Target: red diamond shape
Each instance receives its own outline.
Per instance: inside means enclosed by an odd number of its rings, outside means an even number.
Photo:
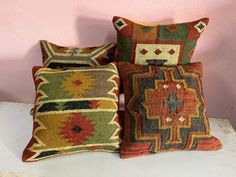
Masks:
[[[78,87],[83,83],[79,80],[74,80],[73,83],[76,87]]]
[[[167,52],[171,55],[172,55],[176,52],[172,49]]]
[[[159,48],[155,50],[155,54],[159,55],[161,52],[162,54],[162,52]]]
[[[149,52],[145,49],[141,49],[143,50],[140,50],[140,53],[144,55]]]

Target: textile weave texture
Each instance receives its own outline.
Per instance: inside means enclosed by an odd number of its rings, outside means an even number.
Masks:
[[[43,56],[43,63],[45,67],[54,68],[70,67],[87,66],[95,66],[108,64],[112,62],[113,60],[116,48],[116,44],[111,43],[102,45],[103,46],[92,47],[82,48],[66,47],[60,46],[44,40],[42,40],[41,42],[40,40],[42,54]]]
[[[126,19],[122,17],[115,16],[113,19],[113,23],[115,28],[117,32],[117,46],[116,59],[119,61],[129,61],[135,64],[147,64],[151,62],[161,62],[166,65],[186,64],[190,62],[196,46],[198,39],[208,24],[209,18],[203,18],[195,21],[184,23],[161,25],[152,25],[136,23],[130,20]]]
[[[33,122],[34,122],[32,138],[23,153],[23,161],[34,161],[61,154],[65,154],[77,152],[90,151],[117,151],[120,147],[120,140],[119,135],[121,128],[119,122],[118,110],[119,78],[118,71],[116,65],[112,63],[111,64],[93,67],[86,67],[66,69],[53,69],[41,67],[33,67],[33,74],[36,90],[36,96],[35,105],[33,109]]]
[[[164,66],[155,66],[131,64],[127,62],[120,62],[119,67],[124,88],[125,102],[124,136],[120,154],[121,158],[125,158],[165,151],[182,150],[217,150],[221,148],[221,144],[219,140],[210,134],[210,130],[207,116],[205,103],[203,95],[201,79],[202,77],[202,67],[201,63],[194,63],[186,65]]]

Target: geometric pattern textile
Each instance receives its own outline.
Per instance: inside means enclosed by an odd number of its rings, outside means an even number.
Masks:
[[[45,67],[54,68],[70,67],[89,66],[93,66],[104,65],[112,62],[115,52],[116,48],[116,44],[111,43],[102,45],[102,46],[93,47],[81,48],[65,47],[59,46],[57,45],[44,40],[39,41],[41,45],[41,49],[43,57],[43,63]]]
[[[219,140],[211,135],[208,120],[206,113],[206,107],[203,95],[201,79],[202,77],[202,67],[201,63],[193,63],[185,65],[165,66],[156,66],[131,64],[127,62],[120,62],[119,67],[123,84],[125,97],[125,107],[124,136],[121,149],[120,156],[124,158],[165,151],[182,150],[217,150],[221,148],[221,144]]]
[[[33,76],[35,84],[36,94],[35,104],[33,110],[33,134],[31,139],[23,153],[22,159],[27,162],[34,161],[61,154],[67,154],[76,152],[91,151],[108,151],[113,152],[119,149],[121,140],[120,140],[119,136],[121,128],[119,122],[118,110],[119,78],[118,71],[116,65],[112,63],[111,64],[92,67],[85,67],[65,69],[53,69],[42,67],[33,67]]]
[[[209,18],[203,18],[195,21],[183,23],[162,25],[156,25],[144,24],[136,23],[122,17],[114,16],[113,21],[114,26],[117,32],[117,44],[116,59],[119,61],[128,61],[135,64],[145,65],[151,62],[160,61],[165,65],[169,65],[184,64],[190,63],[198,39],[208,24]]]

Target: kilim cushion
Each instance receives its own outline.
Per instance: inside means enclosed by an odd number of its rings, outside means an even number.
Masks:
[[[221,144],[217,138],[211,136],[206,111],[205,101],[204,100],[201,81],[202,75],[202,67],[201,63],[194,63],[185,65],[165,66],[157,66],[130,64],[126,62],[120,62],[119,66],[124,88],[125,100],[125,109],[124,136],[120,154],[121,157],[124,158],[165,151],[182,150],[217,150],[221,148]]]
[[[189,63],[193,54],[199,37],[206,27],[208,23],[208,18],[203,18],[192,22],[175,24],[159,25],[145,25],[131,21],[122,17],[115,16],[113,19],[113,23],[115,28],[117,32],[117,45],[116,58],[120,61],[129,61],[136,64],[146,64],[156,62],[162,63],[166,65],[186,64]]]
[[[112,63],[111,64],[86,68],[87,67],[69,69],[65,70],[59,69],[54,69],[39,67],[33,67],[33,74],[36,90],[36,96],[35,105],[33,109],[33,122],[34,122],[32,138],[23,153],[22,161],[34,161],[61,154],[65,154],[86,151],[118,151],[120,142],[119,133],[121,129],[119,122],[118,109],[118,99],[119,77],[116,65]]]
[[[45,67],[56,68],[67,67],[88,66],[94,66],[107,64],[111,62],[112,62],[115,52],[116,48],[116,44],[111,43],[96,47],[79,48],[67,47],[62,47],[44,40],[43,40],[41,41],[40,41],[43,58],[43,63]]]

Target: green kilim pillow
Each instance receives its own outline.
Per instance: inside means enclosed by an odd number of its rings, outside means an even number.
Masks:
[[[119,133],[121,129],[119,122],[119,117],[117,113],[118,109],[119,77],[116,65],[112,63],[107,65],[92,67],[86,67],[63,70],[61,69],[53,69],[41,67],[33,67],[33,74],[36,90],[36,98],[33,110],[33,120],[34,124],[33,129],[33,134],[31,139],[24,151],[22,159],[27,162],[34,161],[61,154],[66,154],[75,152],[92,151],[116,151],[119,149],[121,141],[119,137]]]
[[[43,63],[45,67],[54,68],[70,67],[85,66],[93,66],[104,65],[112,62],[116,48],[116,44],[111,43],[102,45],[102,46],[93,47],[81,48],[65,47],[59,46],[57,45],[44,40],[40,41],[43,58]]]
[[[203,18],[195,21],[184,23],[161,25],[156,25],[145,24],[145,25],[131,21],[122,17],[115,16],[113,19],[113,23],[115,28],[117,32],[117,46],[116,59],[119,61],[128,61],[135,64],[142,64],[155,63],[168,65],[185,64],[190,63],[195,48],[199,37],[206,27],[208,23],[208,18]]]

